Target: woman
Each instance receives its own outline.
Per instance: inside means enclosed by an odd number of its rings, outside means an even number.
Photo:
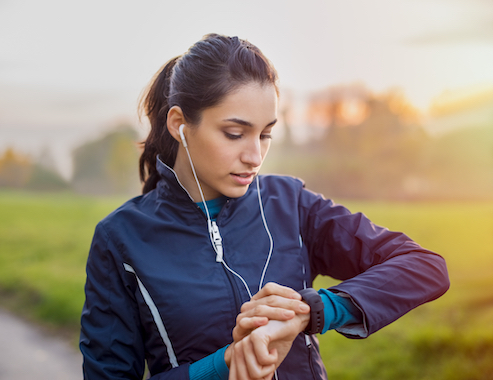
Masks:
[[[403,234],[389,231],[373,224],[361,214],[351,214],[347,209],[305,189],[301,180],[279,176],[257,176],[270,144],[271,132],[277,120],[277,74],[272,65],[255,46],[243,40],[213,34],[204,37],[181,56],[170,60],[154,79],[143,101],[143,108],[152,125],[140,161],[140,173],[144,184],[143,195],[130,200],[99,223],[93,239],[87,265],[86,301],[82,315],[81,350],[84,356],[84,374],[87,379],[142,379],[146,361],[152,379],[271,379],[326,379],[326,374],[320,356],[315,334],[334,329],[350,337],[365,338],[415,307],[443,295],[449,285],[444,259],[422,248]],[[320,274],[343,280],[337,287],[316,291],[311,288],[313,279]]]

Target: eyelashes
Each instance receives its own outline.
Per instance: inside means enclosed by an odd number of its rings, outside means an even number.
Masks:
[[[226,132],[224,132],[225,135],[228,139],[233,140],[237,140],[242,138],[244,136],[241,134],[233,134]],[[272,135],[268,134],[262,134],[261,136],[260,134],[260,139],[263,140],[272,139]]]
[[[243,136],[240,134],[232,134],[225,132],[224,133],[225,135],[228,139],[233,140],[237,140],[241,138]]]

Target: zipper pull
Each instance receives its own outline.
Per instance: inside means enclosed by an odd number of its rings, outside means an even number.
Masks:
[[[305,343],[308,348],[311,348],[312,343],[311,342],[310,337],[307,335],[305,335]]]
[[[223,254],[222,239],[220,234],[219,229],[215,221],[209,221],[209,229],[213,244],[214,248],[216,252],[216,262],[222,262],[223,258]]]

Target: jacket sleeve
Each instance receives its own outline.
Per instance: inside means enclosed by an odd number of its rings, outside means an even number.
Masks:
[[[124,280],[123,265],[118,259],[117,250],[101,224],[99,224],[94,235],[87,263],[87,279],[85,287],[86,298],[81,318],[81,325],[80,348],[84,358],[83,367],[84,379],[93,380],[131,379],[142,380],[145,368],[145,350],[138,308],[132,291]],[[156,375],[151,379],[160,380],[172,379],[177,380],[188,380],[188,370],[189,364],[185,364]]]
[[[349,297],[363,313],[365,332],[352,335],[349,328],[337,330],[350,337],[365,337],[375,332],[421,304],[435,299],[445,293],[449,286],[449,280],[445,262],[442,257],[420,246],[403,233],[393,232],[372,223],[367,217],[360,213],[353,214],[349,210],[303,188],[299,199],[302,236],[309,252],[312,280],[319,274],[330,276],[343,282],[329,289],[343,296]]]

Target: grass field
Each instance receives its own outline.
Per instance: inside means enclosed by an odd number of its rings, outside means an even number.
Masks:
[[[362,211],[375,222],[395,230],[402,230],[422,245],[443,255],[447,260],[452,286],[447,294],[435,302],[422,306],[365,340],[349,340],[334,332],[329,332],[320,338],[322,353],[330,379],[409,379],[480,380],[493,379],[493,237],[493,202],[471,203],[387,203],[350,201],[342,202],[353,211]],[[95,225],[104,216],[125,200],[120,198],[96,198],[76,196],[72,194],[43,194],[4,192],[0,193],[0,303],[27,317],[69,333],[74,342],[77,338],[80,313],[83,302],[83,286],[85,279],[85,262]],[[330,286],[335,281],[328,279],[318,279],[317,286]]]

